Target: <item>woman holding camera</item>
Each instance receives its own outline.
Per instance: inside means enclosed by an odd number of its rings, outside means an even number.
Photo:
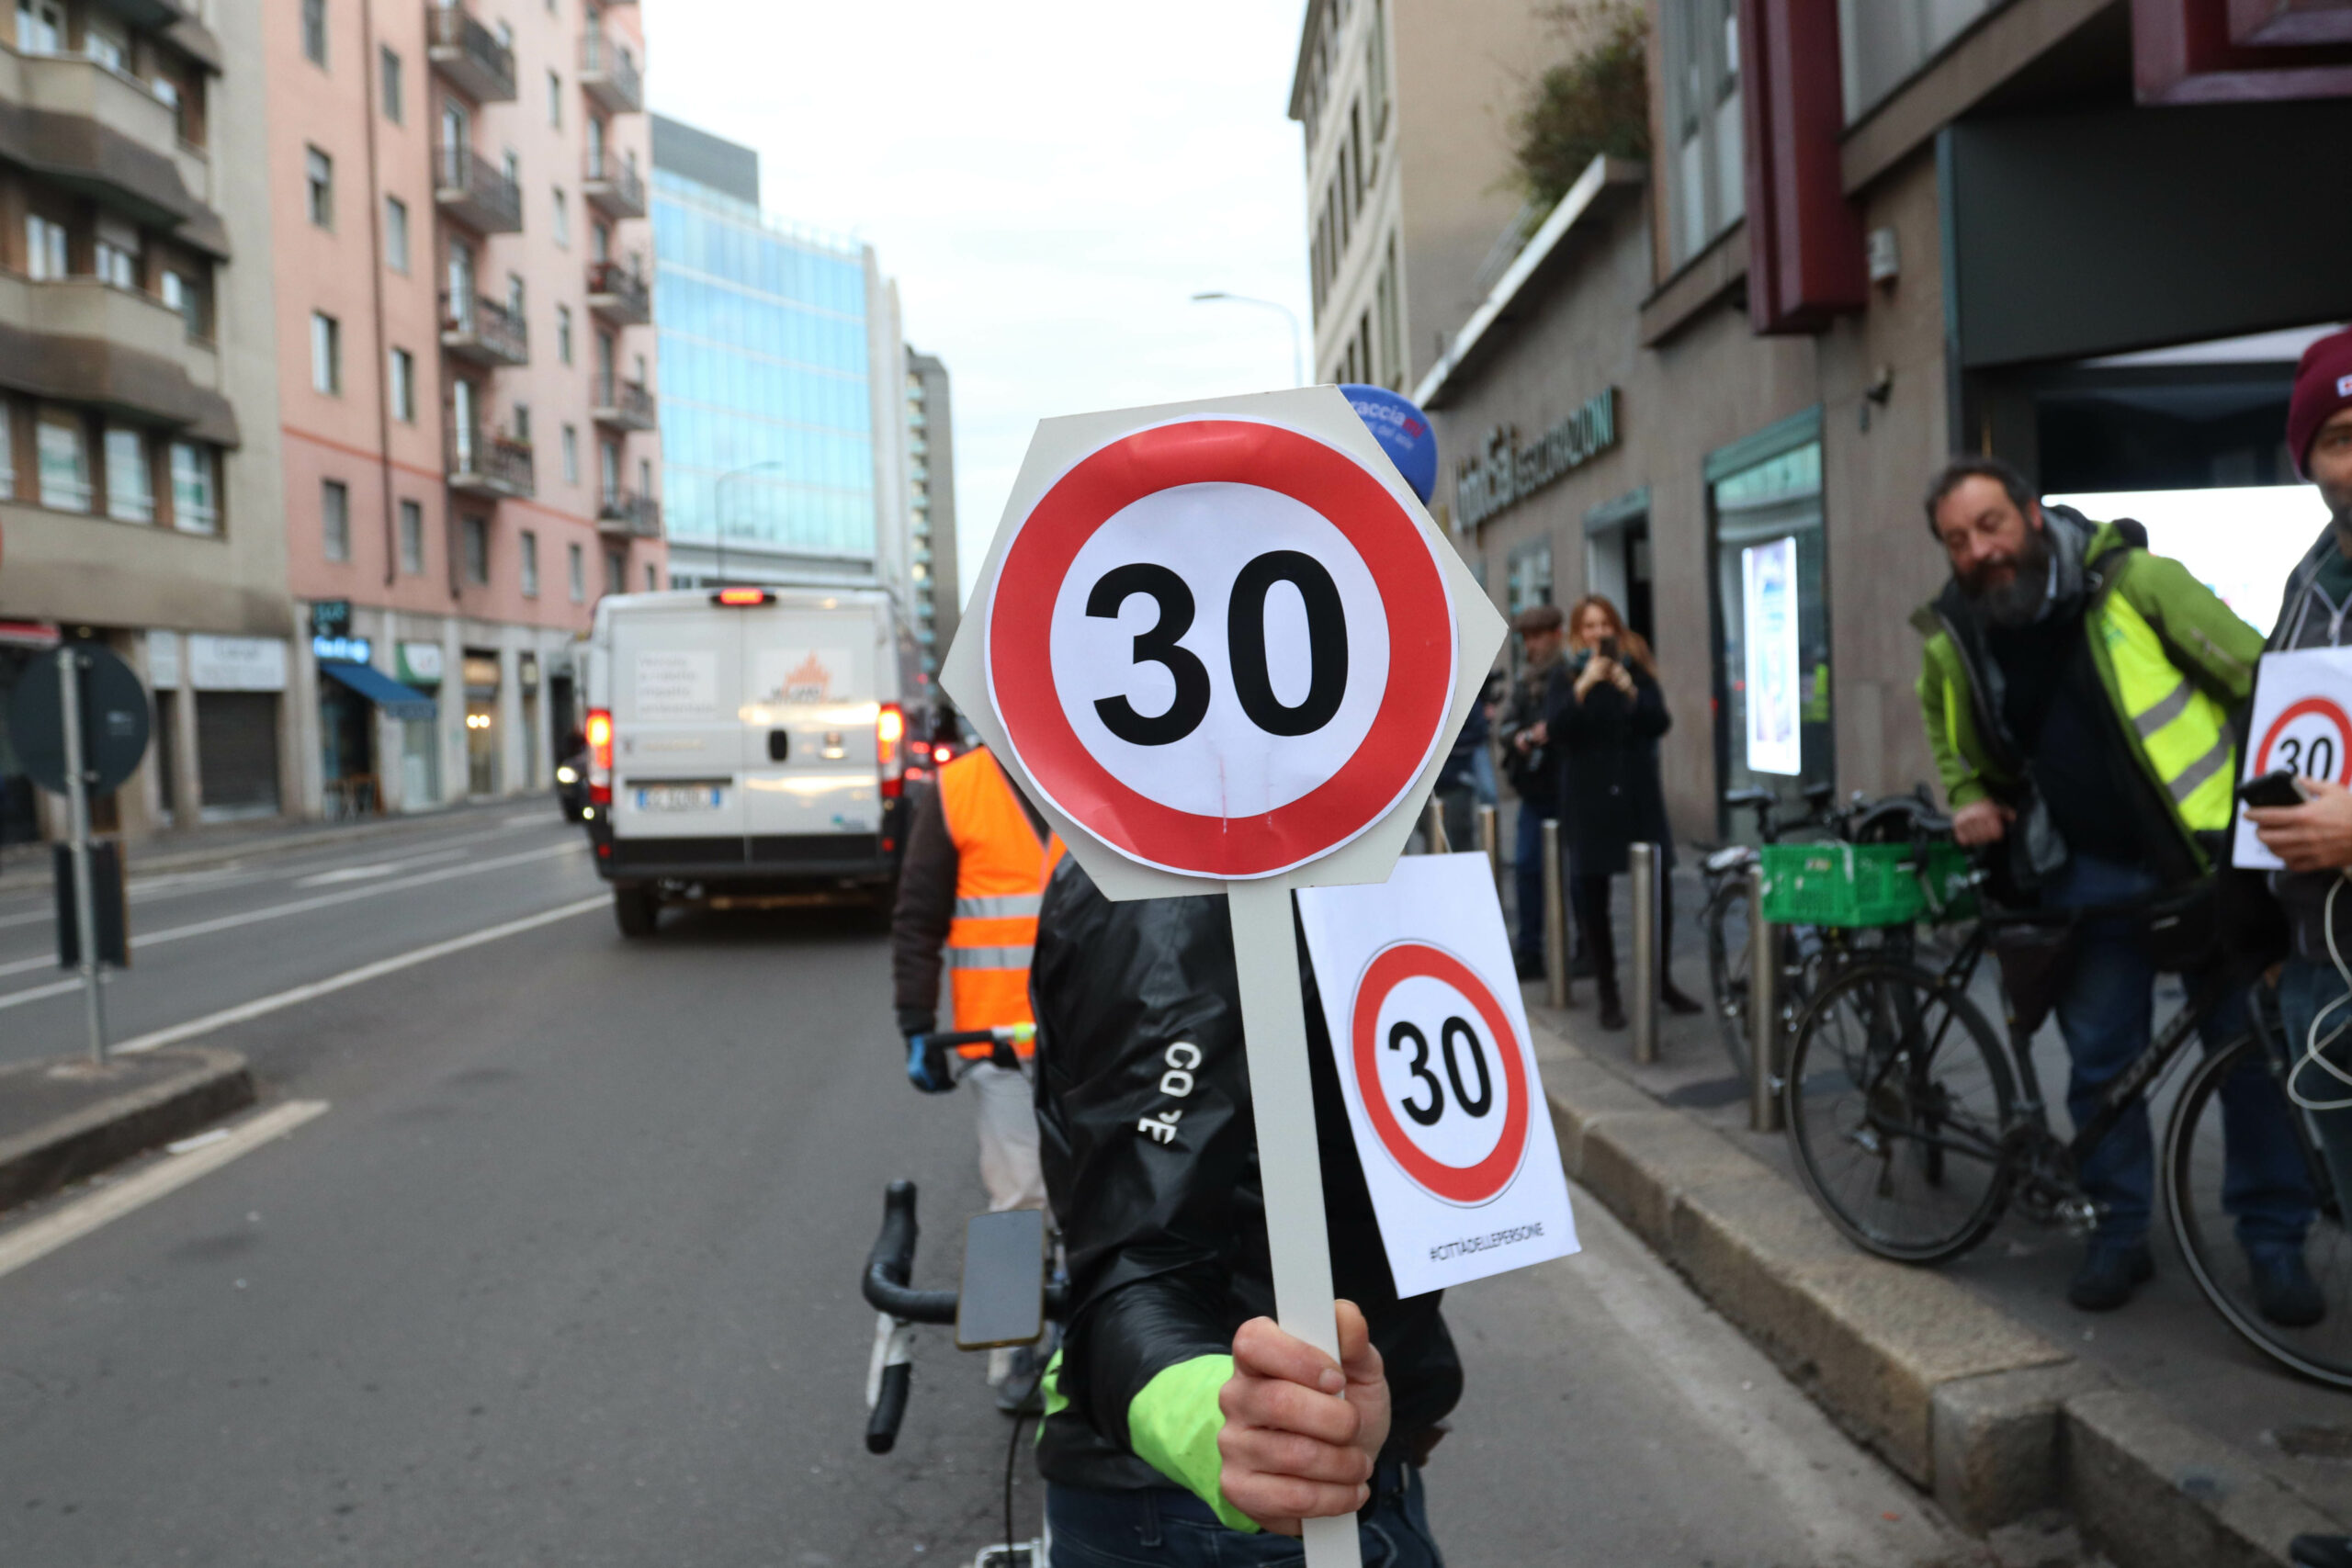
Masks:
[[[1603,1029],[1624,1028],[1611,919],[1610,878],[1629,869],[1631,843],[1643,840],[1659,846],[1660,927],[1668,951],[1660,953],[1661,998],[1676,1013],[1696,1013],[1700,1006],[1673,985],[1668,964],[1672,928],[1671,870],[1674,859],[1657,761],[1657,740],[1671,726],[1650,652],[1607,597],[1591,593],[1578,602],[1568,615],[1566,662],[1550,687],[1544,729],[1564,758],[1561,819],[1567,842],[1572,908],[1594,965]]]

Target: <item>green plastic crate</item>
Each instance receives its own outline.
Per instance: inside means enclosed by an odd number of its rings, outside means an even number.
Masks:
[[[1928,918],[1962,918],[1973,910],[1968,856],[1954,844],[1929,845],[1924,878],[1919,873],[1911,846],[1823,842],[1766,845],[1761,849],[1764,917],[1772,923],[1848,927],[1899,925]]]

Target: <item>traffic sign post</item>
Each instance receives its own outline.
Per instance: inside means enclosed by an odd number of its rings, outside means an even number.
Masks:
[[[60,887],[61,904],[70,904],[74,931],[73,955],[84,983],[85,1021],[93,1065],[106,1066],[107,1052],[97,912],[90,850],[90,803],[111,793],[131,775],[147,748],[151,725],[146,692],[128,665],[109,650],[96,644],[66,643],[32,664],[20,682],[9,713],[10,740],[28,775],[40,786],[66,796],[69,817],[70,900]]]
[[[1337,1356],[1336,1320],[1291,892],[1301,886],[1385,882],[1503,639],[1503,623],[1340,391],[1324,387],[1042,422],[1024,461],[940,682],[1110,899],[1226,893],[1233,930],[1279,1323],[1289,1332]],[[1352,1518],[1308,1521],[1305,1542],[1309,1568],[1351,1568],[1360,1562]]]

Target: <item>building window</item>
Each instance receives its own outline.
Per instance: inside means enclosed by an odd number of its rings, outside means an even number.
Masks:
[[[160,274],[159,281],[160,298],[166,306],[181,315],[190,336],[199,335],[197,320],[192,308],[194,292],[190,280],[181,273],[166,269]]]
[[[323,68],[328,62],[327,17],[325,0],[301,0],[301,27],[303,53],[312,62]]]
[[[579,482],[578,442],[576,426],[566,424],[562,427],[560,443],[563,480],[567,483],[575,484]]]
[[[1698,253],[1743,215],[1745,188],[1736,0],[1667,0],[1660,12],[1665,51],[1666,126],[1669,142],[1667,163],[1673,259],[1678,265]]]
[[[651,563],[647,563],[643,569],[644,590],[649,592],[656,591],[658,587],[657,568]]]
[[[380,94],[384,117],[396,124],[404,122],[404,94],[403,71],[401,56],[388,47],[380,50]]]
[[[423,505],[416,501],[402,499],[398,505],[398,530],[401,570],[406,574],[421,575],[424,569],[424,529]]]
[[[314,391],[338,396],[342,389],[339,321],[322,312],[313,312],[311,319],[311,364]]]
[[[100,240],[95,245],[95,272],[100,280],[119,288],[138,289],[139,270],[135,254],[117,243]]]
[[[333,201],[333,164],[330,157],[315,146],[306,149],[306,178],[307,206],[310,220],[317,227],[332,229],[334,213]]]
[[[517,402],[511,404],[511,429],[514,440],[527,446],[531,440],[531,411],[527,404]]]
[[[1838,0],[1844,109],[1848,124],[1858,120],[2002,0]]]
[[[402,423],[413,423],[416,418],[413,355],[408,350],[394,348],[390,351],[389,389],[392,415]]]
[[[348,487],[343,480],[326,479],[322,484],[321,504],[322,537],[325,559],[334,562],[348,562],[351,553],[351,537]]]
[[[129,40],[109,24],[92,14],[85,24],[85,51],[88,57],[115,72],[129,74]]]
[[[474,585],[485,585],[490,581],[489,527],[487,520],[478,515],[463,518],[462,530],[464,566],[467,581]]]
[[[568,306],[560,304],[556,310],[557,339],[560,363],[566,366],[572,365],[574,356],[571,312]]]
[[[562,85],[560,76],[557,72],[551,70],[547,73],[547,108],[548,123],[552,127],[560,128],[562,124]]]
[[[538,542],[536,531],[524,530],[519,533],[521,592],[524,597],[536,599],[539,594]]]
[[[616,549],[605,553],[605,592],[617,594],[626,592],[625,558],[622,553]]]
[[[27,254],[27,273],[35,280],[58,280],[68,276],[67,232],[63,225],[38,214],[28,214],[26,219]]]
[[[410,236],[409,211],[406,203],[394,196],[385,197],[385,263],[393,271],[405,275],[410,269]]]
[[[66,34],[64,6],[56,0],[18,0],[16,12],[17,23],[16,43],[19,53],[44,54],[63,52]]]
[[[603,262],[611,260],[611,228],[609,224],[599,221],[592,224],[592,255],[594,260]]]
[[[584,553],[582,547],[576,543],[567,546],[567,566],[570,600],[574,604],[585,603]]]
[[[154,492],[145,440],[138,431],[110,426],[106,432],[104,447],[107,515],[117,521],[152,525],[154,518]]]
[[[15,443],[15,412],[13,405],[5,396],[0,396],[0,500],[13,500],[17,494],[17,483]]]
[[[93,499],[85,431],[79,421],[64,417],[43,417],[37,426],[38,484],[40,504],[54,511],[88,512]]]
[[[552,190],[553,230],[556,242],[559,245],[568,247],[570,241],[569,209],[566,193],[560,187]]]
[[[196,443],[175,441],[170,447],[174,525],[181,531],[204,535],[216,534],[220,526],[217,481],[213,448]]]
[[[510,148],[503,152],[502,170],[504,178],[509,184],[519,187],[522,183],[522,176],[518,154]]]
[[[519,321],[526,316],[526,298],[525,282],[520,274],[509,273],[508,278],[506,307],[509,313]]]

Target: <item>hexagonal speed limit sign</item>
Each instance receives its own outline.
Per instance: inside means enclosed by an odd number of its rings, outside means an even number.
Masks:
[[[1215,889],[1202,886],[1295,874],[1371,836],[1369,852],[1289,881],[1375,881],[1384,876],[1501,638],[1502,625],[1368,431],[1334,388],[1047,422],[1042,424],[942,680],[1111,897]]]
[[[1385,881],[1504,635],[1502,623],[1374,438],[1335,387],[1050,420],[1039,425],[942,675],[942,683],[1109,898],[1227,892],[1233,931],[1279,1322],[1290,1332],[1336,1355],[1334,1307],[1291,893],[1294,886]],[[1308,1520],[1305,1540],[1309,1568],[1347,1568],[1360,1561],[1352,1519]]]

